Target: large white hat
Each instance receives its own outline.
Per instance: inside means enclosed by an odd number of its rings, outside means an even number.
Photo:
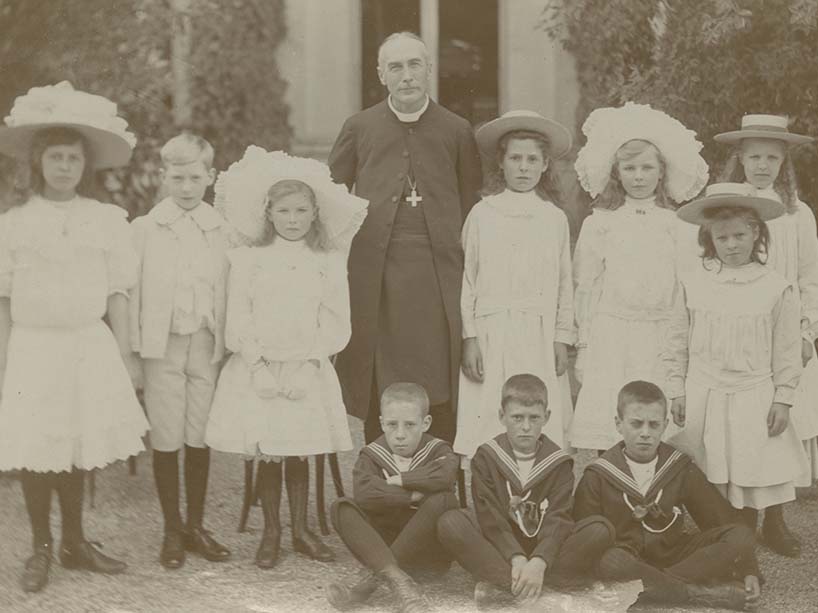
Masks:
[[[27,94],[16,98],[11,112],[5,119],[6,127],[0,127],[0,152],[18,159],[27,160],[32,139],[36,133],[46,128],[65,127],[75,130],[84,136],[92,152],[92,164],[95,169],[123,166],[129,162],[132,150],[136,143],[136,137],[129,131],[127,121],[117,116],[117,105],[104,97],[76,90],[67,80],[55,85],[31,88]]]
[[[368,201],[350,194],[346,186],[333,182],[327,165],[314,159],[291,156],[281,151],[269,152],[259,146],[251,145],[246,150],[242,158],[220,174],[215,185],[215,205],[247,244],[256,244],[265,237],[269,222],[266,215],[268,189],[277,182],[290,179],[300,180],[309,186],[315,194],[319,217],[327,246],[332,249],[347,249],[364,220],[367,212]]]
[[[570,131],[560,123],[546,118],[536,112],[527,110],[517,110],[507,112],[500,117],[485,124],[478,129],[475,135],[476,140],[484,160],[494,161],[498,143],[502,136],[512,131],[523,130],[536,132],[545,136],[549,143],[549,156],[555,159],[563,156],[570,150],[572,143],[572,137]]]
[[[702,225],[710,222],[713,210],[726,206],[750,208],[756,211],[762,221],[767,221],[778,217],[784,214],[785,208],[781,202],[773,199],[757,196],[757,190],[752,186],[745,183],[714,183],[707,187],[706,195],[683,206],[676,211],[679,218],[691,224]]]
[[[788,129],[788,118],[784,116],[763,114],[749,114],[742,117],[740,130],[730,131],[718,134],[713,138],[717,142],[731,144],[735,144],[746,138],[757,138],[781,140],[791,145],[805,144],[814,141],[813,137],[792,133]]]
[[[588,140],[578,154],[575,166],[582,187],[593,197],[598,196],[607,185],[618,148],[632,140],[646,140],[658,148],[667,164],[665,183],[670,198],[679,204],[696,196],[707,183],[709,175],[707,164],[699,153],[703,146],[696,138],[696,133],[665,113],[646,105],[628,102],[622,107],[607,107],[594,110],[585,121],[582,130]]]

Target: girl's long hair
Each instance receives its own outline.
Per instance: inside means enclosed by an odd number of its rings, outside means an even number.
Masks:
[[[596,208],[614,210],[620,208],[625,202],[626,194],[619,175],[618,164],[631,159],[648,150],[653,150],[656,154],[657,159],[660,166],[660,178],[655,193],[655,204],[660,207],[675,210],[677,206],[668,195],[666,187],[667,163],[660,150],[651,142],[640,139],[634,139],[625,143],[616,151],[611,167],[609,179],[604,189],[594,200],[591,206]]]
[[[788,214],[796,213],[798,207],[797,186],[796,174],[788,146],[785,142],[781,141],[783,147],[784,157],[779,173],[772,185],[773,190],[777,193],[785,207]],[[719,182],[745,183],[747,180],[741,159],[742,149],[740,141],[731,151],[719,178]]]
[[[766,264],[768,253],[768,246],[770,238],[769,231],[766,223],[762,221],[755,210],[747,207],[731,206],[725,206],[714,209],[707,215],[709,221],[700,227],[697,241],[703,250],[702,259],[703,267],[708,268],[708,262],[718,262],[720,268],[723,263],[718,256],[712,236],[712,225],[717,222],[735,219],[739,219],[752,229],[758,230],[758,238],[755,240],[751,254],[751,261],[761,264]]]
[[[87,141],[81,133],[76,130],[65,127],[54,127],[40,130],[33,136],[29,150],[28,161],[29,170],[27,180],[23,182],[20,188],[25,191],[26,199],[32,194],[43,195],[45,188],[45,182],[42,166],[42,158],[45,152],[49,147],[63,145],[74,145],[79,143],[82,147],[85,161],[83,172],[80,180],[75,190],[78,195],[89,198],[100,199],[101,191],[96,179],[96,175],[93,165],[93,152]]]
[[[534,192],[544,201],[550,201],[559,207],[559,190],[553,174],[549,156],[550,146],[549,140],[541,133],[528,130],[515,130],[505,134],[499,139],[495,157],[495,164],[488,172],[482,194],[487,197],[498,194],[506,189],[507,185],[503,171],[502,165],[510,140],[531,140],[535,142],[540,150],[545,161],[548,165],[534,188]]]
[[[269,213],[275,203],[284,197],[294,194],[301,194],[307,197],[317,212],[311,226],[304,238],[307,245],[314,251],[328,251],[328,241],[318,213],[316,196],[312,188],[305,182],[295,179],[284,179],[275,183],[267,190],[267,204],[265,208],[265,218],[267,219],[266,232],[264,237],[259,244],[261,246],[270,245],[276,240],[278,236],[273,223],[269,219]]]

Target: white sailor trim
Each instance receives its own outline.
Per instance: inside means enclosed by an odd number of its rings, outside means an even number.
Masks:
[[[654,485],[657,484],[664,475],[676,461],[682,458],[684,454],[675,449],[661,467],[656,471],[649,487],[647,491],[649,492]]]
[[[647,495],[660,481],[671,467],[680,459],[684,457],[684,454],[675,449],[668,457],[659,469],[657,469],[644,495],[641,492],[637,483],[633,477],[615,465],[605,458],[599,458],[593,463],[610,473],[614,477],[633,490],[641,499],[648,500]]]
[[[563,458],[570,458],[569,454],[562,450],[558,450],[552,453],[533,465],[526,480],[522,482],[516,459],[506,452],[493,438],[486,443],[509,470],[516,479],[521,491],[525,491],[531,483],[535,481],[556,462]]]
[[[427,459],[436,446],[437,446],[443,442],[439,439],[434,438],[414,454],[410,466],[410,470],[414,470]]]
[[[381,445],[373,442],[365,447],[387,468],[392,470],[396,476],[401,472],[390,451]]]

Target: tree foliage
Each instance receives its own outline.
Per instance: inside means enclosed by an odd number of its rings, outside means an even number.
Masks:
[[[76,88],[108,97],[116,102],[139,140],[131,166],[105,175],[105,184],[113,200],[137,214],[145,212],[156,201],[158,185],[158,148],[179,130],[172,115],[173,85],[170,63],[172,10],[168,0],[130,0],[124,3],[107,0],[50,0],[44,3],[27,0],[0,0],[0,80],[4,85],[0,94],[0,108],[6,113],[16,96],[35,86],[70,80]],[[216,151],[215,167],[222,169],[241,156],[246,145],[255,144],[270,149],[287,149],[291,135],[284,95],[286,85],[279,73],[275,51],[285,35],[284,0],[198,0],[190,3],[193,42],[190,63],[193,109],[190,129],[210,140]]]
[[[791,118],[791,130],[818,136],[818,0],[554,0],[544,11],[545,28],[576,56],[583,104],[577,117],[580,125],[594,107],[620,104],[628,100],[648,103],[669,113],[694,130],[705,145],[704,155],[710,165],[712,179],[717,177],[728,151],[711,140],[716,133],[737,128],[744,113],[786,114]],[[812,170],[817,162],[815,144],[794,149],[802,199],[818,206],[818,178]]]

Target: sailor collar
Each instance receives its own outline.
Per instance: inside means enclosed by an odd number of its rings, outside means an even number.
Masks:
[[[511,486],[521,493],[529,490],[551,473],[554,468],[565,461],[573,461],[570,456],[544,435],[541,435],[539,440],[540,444],[534,457],[534,463],[525,481],[522,480],[516,458],[506,433],[502,433],[482,445],[496,461],[496,465]]]
[[[376,462],[381,469],[390,476],[398,475],[402,472],[395,461],[392,452],[387,443],[385,436],[381,436],[375,441],[367,445],[362,449],[362,453],[365,453]],[[409,470],[410,471],[415,469],[422,465],[437,446],[444,443],[442,440],[433,437],[425,433],[421,438],[418,448],[413,455]]]
[[[631,472],[624,455],[624,442],[606,451],[603,455],[592,462],[587,469],[595,471],[609,483],[638,502],[653,501],[657,494],[661,490],[691,462],[691,458],[673,447],[665,443],[660,443],[658,450],[658,457],[655,474],[644,496],[640,491],[638,485]]]

